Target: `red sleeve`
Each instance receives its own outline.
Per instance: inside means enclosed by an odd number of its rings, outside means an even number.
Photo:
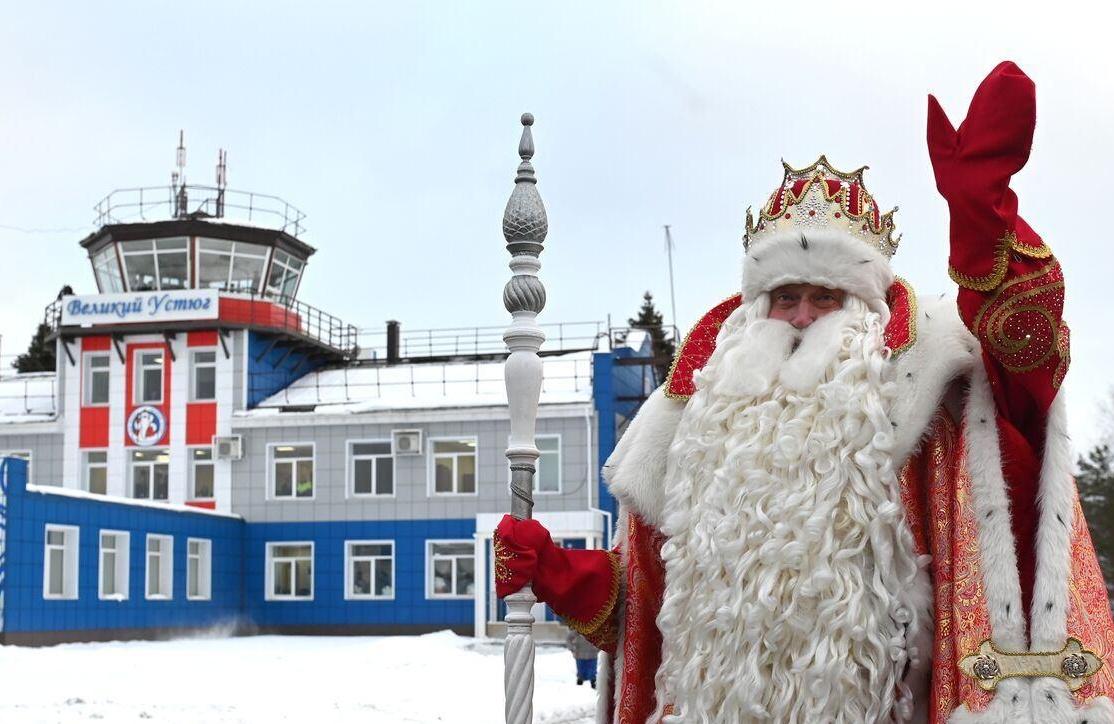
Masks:
[[[1063,320],[1064,281],[1061,269],[1048,246],[1018,213],[1018,198],[1009,185],[1013,175],[1022,169],[1029,156],[1035,124],[1035,85],[1015,64],[1006,61],[995,68],[976,91],[964,122],[955,130],[934,97],[929,97],[928,144],[938,188],[950,205],[950,277],[959,285],[958,306],[964,323],[977,338],[995,402],[1005,480],[1009,488],[1014,535],[1017,542],[1023,597],[1029,601],[1035,569],[1034,536],[1036,531],[1039,478],[1048,413],[1069,365],[1069,331]]]

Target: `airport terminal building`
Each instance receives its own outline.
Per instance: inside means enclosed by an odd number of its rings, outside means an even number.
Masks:
[[[30,644],[164,635],[215,625],[287,633],[405,633],[447,628],[478,635],[498,635],[501,610],[493,595],[490,532],[508,506],[507,417],[500,329],[404,331],[394,321],[372,336],[299,300],[298,289],[314,249],[302,240],[302,214],[277,198],[213,188],[175,186],[113,193],[98,206],[97,230],[81,241],[95,278],[97,294],[61,294],[44,315],[56,350],[55,372],[0,375],[0,643]],[[536,515],[567,546],[601,547],[610,539],[616,509],[598,474],[620,430],[654,383],[646,335],[628,334],[621,345],[606,324],[554,325],[542,350],[545,376],[537,425]]]

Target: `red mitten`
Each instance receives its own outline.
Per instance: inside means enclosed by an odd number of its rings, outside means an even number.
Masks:
[[[949,205],[951,220],[951,247],[950,264],[953,278],[963,286],[982,290],[995,287],[1004,273],[1007,248],[1001,243],[1007,235],[1014,235],[1017,243],[1038,250],[1042,247],[1040,239],[1017,215],[1018,201],[1009,184],[1011,177],[1023,168],[1029,156],[1035,125],[1035,84],[1016,64],[1006,61],[998,65],[980,85],[973,97],[966,117],[958,129],[954,129],[936,98],[930,95],[928,101],[927,142],[938,189]]]
[[[520,520],[506,514],[494,533],[496,593],[501,599],[531,583],[538,600],[549,604],[555,612],[581,627],[591,628],[603,616],[609,615],[617,595],[619,574],[616,555],[607,551],[565,549],[554,544],[548,531],[534,519]]]
[[[496,573],[495,577],[497,597],[503,598],[516,592],[533,581],[536,573],[540,550],[555,547],[549,533],[540,523],[533,519],[521,520],[506,514],[497,527],[493,537]]]

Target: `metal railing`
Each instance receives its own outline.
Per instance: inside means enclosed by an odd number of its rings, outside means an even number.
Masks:
[[[53,373],[32,373],[21,375],[0,375],[0,415],[54,415],[57,411],[57,395],[56,380]]]
[[[305,231],[303,212],[277,196],[206,186],[194,185],[174,186],[162,186],[115,189],[94,206],[96,214],[94,224],[98,227],[108,224],[131,223],[187,218],[227,218],[278,229],[299,238]]]
[[[425,373],[419,376],[416,363],[393,368],[402,372],[391,374],[388,366],[346,366],[324,370],[293,383],[280,371],[250,373],[248,385],[252,393],[277,389],[261,407],[275,407],[347,403],[381,399],[445,395],[455,392],[470,392],[476,394],[492,391],[494,386],[502,391],[504,379],[500,363],[458,363],[449,362],[433,365],[436,374]],[[591,358],[568,361],[559,372],[547,371],[542,387],[542,394],[553,391],[591,391],[594,371]],[[472,370],[470,376],[460,375],[461,365]]]
[[[506,354],[506,344],[503,339],[504,326],[484,326],[411,330],[401,329],[399,337],[399,357],[413,362],[423,358],[469,357]],[[599,340],[607,335],[606,323],[599,321],[540,324],[547,336],[541,350],[543,354],[579,350],[594,350],[599,348]],[[360,358],[364,360],[387,360],[387,334],[386,330],[359,329]]]

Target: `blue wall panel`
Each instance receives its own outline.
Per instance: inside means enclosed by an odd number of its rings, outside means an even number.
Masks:
[[[270,523],[247,524],[245,540],[246,575],[245,582],[246,613],[259,626],[396,625],[437,626],[470,626],[473,621],[474,599],[426,599],[426,540],[472,540],[475,530],[475,519],[424,520]],[[395,595],[393,600],[344,600],[344,548],[346,540],[392,540],[395,545]],[[314,597],[312,601],[265,601],[266,544],[285,541],[314,542]]]
[[[6,475],[8,500],[7,574],[5,584],[5,633],[91,629],[204,627],[236,621],[241,607],[243,522],[239,518],[134,505],[129,503],[26,491],[26,464],[8,459],[0,475]],[[48,523],[78,527],[78,598],[70,600],[45,599],[43,595],[45,533]],[[100,600],[98,594],[100,530],[129,532],[129,587],[126,601]],[[166,600],[145,599],[146,534],[150,533],[173,536],[172,596]],[[211,600],[191,601],[186,598],[186,555],[189,536],[211,540]]]

